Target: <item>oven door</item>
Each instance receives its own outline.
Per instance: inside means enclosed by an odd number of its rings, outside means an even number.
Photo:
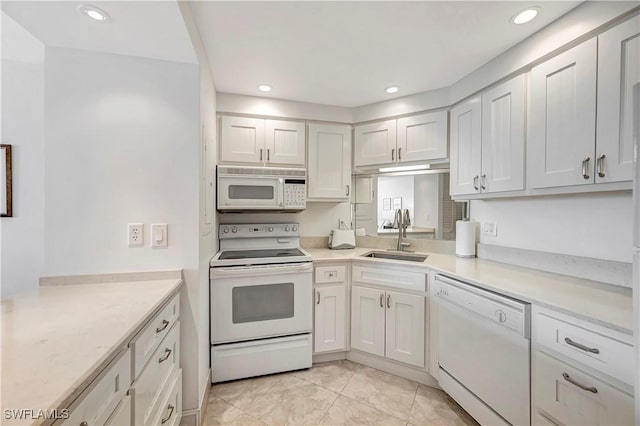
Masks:
[[[211,344],[217,344],[251,340],[279,336],[311,332],[312,326],[312,262],[298,264],[263,265],[242,267],[211,268]]]
[[[218,177],[218,200],[217,204],[218,210],[283,210],[283,178],[273,177],[226,176],[223,175]]]

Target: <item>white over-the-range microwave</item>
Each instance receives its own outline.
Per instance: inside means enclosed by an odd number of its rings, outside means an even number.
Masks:
[[[306,170],[299,168],[278,168],[222,166],[217,167],[217,210],[222,211],[273,211],[294,212],[304,210],[306,206]]]

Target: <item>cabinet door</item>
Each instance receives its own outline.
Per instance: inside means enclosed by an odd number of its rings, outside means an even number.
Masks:
[[[392,359],[423,368],[425,364],[425,297],[390,291],[386,291],[386,346],[385,351],[386,357]]]
[[[443,159],[447,157],[447,110],[397,119],[397,158],[398,162],[407,162],[437,159]]]
[[[309,124],[308,189],[308,197],[314,199],[341,199],[348,200],[351,190],[350,186],[351,176],[351,131],[350,126]]]
[[[306,154],[305,145],[305,123],[301,122],[297,122],[273,120],[266,120],[265,125],[266,131],[264,161],[268,164],[272,164],[298,166],[304,166]]]
[[[450,115],[450,195],[462,195],[478,193],[480,191],[479,182],[481,171],[481,132],[482,128],[481,115],[481,100],[479,96],[451,109]]]
[[[346,297],[344,284],[327,287],[317,287],[315,290],[315,319],[314,342],[314,352],[318,353],[321,352],[342,350],[346,350],[346,338],[345,303]]]
[[[596,39],[591,39],[533,68],[531,72],[531,107],[528,126],[528,143],[527,167],[530,187],[539,188],[588,184],[594,182],[596,83]]]
[[[220,162],[253,163],[262,164],[265,156],[264,147],[265,136],[264,129],[264,120],[260,119],[241,117],[223,116],[221,120],[221,137]]]
[[[360,350],[380,356],[384,356],[385,348],[385,307],[384,303],[385,292],[383,291],[357,286],[352,286],[351,335],[351,347]]]
[[[598,85],[597,108],[596,163],[596,182],[612,182],[633,180],[633,118],[632,91],[635,84],[640,83],[640,17],[636,16],[598,36]]]
[[[524,186],[525,112],[525,90],[526,80],[523,74],[482,94],[482,172],[480,183],[483,192],[491,192],[523,190]]]
[[[396,141],[396,120],[387,120],[387,121],[369,124],[355,127],[355,137],[354,162],[355,166],[361,166],[376,165],[397,162]]]

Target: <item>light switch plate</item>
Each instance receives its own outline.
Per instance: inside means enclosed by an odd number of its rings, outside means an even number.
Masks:
[[[497,222],[483,222],[482,225],[482,232],[485,236],[486,235],[494,237],[497,237]]]
[[[168,225],[165,223],[159,223],[157,224],[151,224],[151,243],[152,247],[168,247]]]
[[[127,239],[129,247],[139,247],[144,246],[144,223],[128,223],[127,226]]]

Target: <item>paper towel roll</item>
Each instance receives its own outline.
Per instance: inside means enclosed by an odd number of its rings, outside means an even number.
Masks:
[[[456,222],[456,256],[461,257],[476,257],[476,226],[477,222],[469,221],[462,221],[460,220]]]

